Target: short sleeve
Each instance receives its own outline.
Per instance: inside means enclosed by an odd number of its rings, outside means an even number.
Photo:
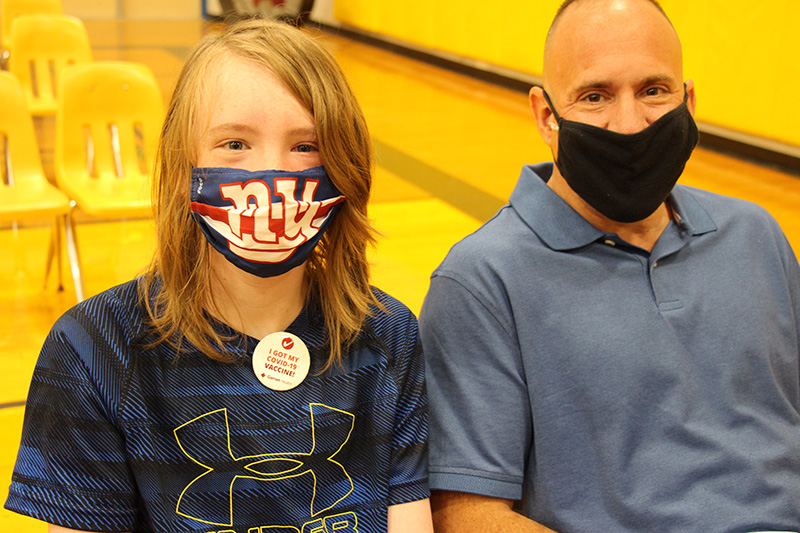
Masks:
[[[798,264],[798,260],[785,236],[781,233],[784,254],[787,272],[789,291],[792,303],[796,328],[797,336],[800,340],[800,264]],[[798,343],[798,375],[800,375],[800,343]]]
[[[403,312],[405,316],[402,323],[393,336],[392,351],[393,374],[398,392],[393,430],[391,440],[391,456],[389,488],[389,506],[423,499],[429,497],[427,469],[428,402],[425,387],[425,374],[423,353],[416,317],[404,307]],[[390,309],[390,314],[398,312]]]
[[[125,455],[123,438],[114,424],[116,404],[112,394],[119,371],[106,348],[114,332],[99,332],[96,323],[81,311],[74,310],[60,318],[45,341],[35,369],[27,402],[22,437],[8,498],[5,505],[7,509],[68,528],[103,531],[127,531],[132,529],[135,516],[135,488]]]
[[[522,495],[522,486],[532,433],[530,405],[515,332],[508,313],[450,274],[434,274],[422,309],[420,327],[426,358],[426,374],[430,406],[430,451],[429,472],[431,489],[471,493],[518,501]]]

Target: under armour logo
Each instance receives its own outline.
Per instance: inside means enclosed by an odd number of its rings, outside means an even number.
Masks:
[[[202,415],[176,428],[174,432],[178,444],[185,455],[206,470],[187,485],[178,499],[176,513],[187,518],[214,525],[232,526],[234,522],[235,504],[235,486],[237,479],[245,479],[272,482],[303,476],[311,476],[313,488],[310,498],[309,512],[312,517],[330,509],[353,492],[353,483],[346,469],[334,459],[347,442],[354,427],[355,415],[322,404],[312,403],[310,407],[310,436],[307,453],[270,453],[241,457],[233,455],[227,409],[222,409]],[[326,420],[324,432],[324,447],[319,445],[318,425],[320,416]],[[225,487],[225,498],[214,497],[221,492],[219,487]],[[298,438],[309,434],[297,432]]]

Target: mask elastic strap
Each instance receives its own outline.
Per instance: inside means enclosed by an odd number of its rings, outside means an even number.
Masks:
[[[543,88],[543,95],[557,122],[555,125],[551,124],[551,128],[557,131],[559,128],[558,122],[559,124],[562,120],[559,114],[557,113],[547,92]]]

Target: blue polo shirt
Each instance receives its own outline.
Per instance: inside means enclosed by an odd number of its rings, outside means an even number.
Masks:
[[[762,209],[753,204],[678,185],[669,198],[676,215],[651,252],[627,244],[617,236],[597,230],[545,185],[553,165],[526,166],[508,204],[478,231],[456,244],[434,274],[420,317],[431,409],[430,487],[516,500],[521,513],[558,531],[685,532],[800,530],[800,266],[777,223]]]

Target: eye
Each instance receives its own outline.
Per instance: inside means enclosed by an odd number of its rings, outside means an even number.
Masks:
[[[226,148],[227,148],[232,151],[240,151],[245,150],[246,146],[243,141],[237,140],[230,140],[232,141],[227,141],[225,144]]]
[[[652,86],[645,89],[643,93],[645,97],[653,99],[662,99],[668,97],[672,94],[669,88],[662,86]]]
[[[591,94],[586,95],[585,100],[590,103],[600,103],[602,100],[602,95],[598,93],[591,93]]]
[[[311,153],[318,152],[318,147],[313,144],[303,143],[305,144],[300,144],[296,146],[293,150],[298,152],[305,153]]]

